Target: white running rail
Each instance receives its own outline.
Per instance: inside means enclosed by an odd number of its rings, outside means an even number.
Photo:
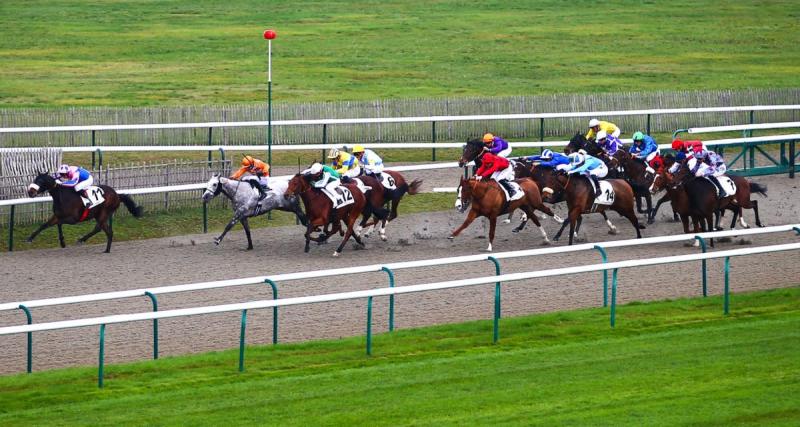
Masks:
[[[703,127],[688,128],[688,133],[701,133],[724,132],[728,131],[751,130],[776,129],[793,128],[800,128],[800,122],[781,122],[777,123],[767,123],[753,124],[737,125],[725,126]]]

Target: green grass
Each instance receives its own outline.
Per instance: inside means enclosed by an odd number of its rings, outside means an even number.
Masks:
[[[202,233],[202,207],[170,210],[165,212],[145,213],[144,217],[137,219],[129,215],[113,219],[114,242]],[[420,212],[438,211],[451,209],[453,205],[453,195],[444,193],[425,193],[405,197],[399,207],[400,216]],[[39,225],[17,225],[14,229],[14,251],[58,247],[57,228],[52,227],[44,231],[30,244],[24,241]],[[250,224],[252,229],[276,226],[287,226],[296,224],[294,214],[276,211],[270,221],[264,216],[251,219]],[[232,210],[220,207],[209,209],[208,222],[209,235],[217,235],[232,218]],[[68,225],[63,227],[65,241],[68,246],[74,245],[78,238],[93,229],[95,223],[92,221],[72,226]],[[0,253],[8,250],[8,228],[5,223],[0,229]],[[105,235],[101,232],[90,239],[88,243],[105,244]],[[236,225],[230,233],[242,233],[241,225]],[[298,239],[302,239],[302,230],[298,225],[297,233]]]
[[[597,308],[501,320],[501,342],[491,345],[491,320],[399,331],[374,336],[372,357],[364,355],[364,337],[273,346],[248,346],[245,373],[237,373],[237,350],[106,367],[105,390],[96,388],[96,367],[78,368],[0,377],[0,422],[4,425],[115,425],[126,424],[191,425],[251,424],[290,425],[562,425],[797,425],[800,414],[800,288],[732,295],[732,315],[722,316],[720,297],[629,304],[619,307],[617,329],[608,328],[608,311]]]
[[[659,2],[647,1],[526,1],[498,0],[485,2],[344,0],[319,2],[288,0],[171,1],[73,0],[5,0],[0,3],[0,62],[0,106],[117,106],[251,103],[265,101],[266,43],[260,35],[265,28],[274,27],[278,32],[273,51],[275,101],[367,100],[385,98],[442,97],[566,93],[794,87],[800,70],[800,45],[795,41],[799,13],[794,0],[750,2],[704,0]]]

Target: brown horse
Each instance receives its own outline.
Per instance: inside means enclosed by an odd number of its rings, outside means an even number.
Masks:
[[[387,180],[394,183],[395,189],[393,190],[383,187],[378,180],[367,175],[363,175],[358,178],[367,185],[373,188],[374,194],[370,196],[370,203],[376,211],[381,208],[386,202],[391,202],[390,210],[387,217],[380,218],[376,216],[375,220],[369,223],[363,220],[359,227],[374,227],[363,235],[369,238],[369,234],[377,228],[380,222],[379,234],[382,240],[386,242],[386,224],[394,219],[398,217],[398,207],[401,200],[405,194],[414,195],[418,193],[423,181],[418,179],[413,180],[410,184],[399,172],[389,170],[385,170],[381,173],[389,175]],[[370,178],[379,184],[376,187],[371,184],[367,184],[365,180]],[[379,187],[381,190],[374,190]]]
[[[612,210],[629,220],[636,230],[637,238],[641,238],[640,229],[646,228],[639,223],[634,210],[633,190],[627,182],[621,179],[613,179],[605,180],[611,184],[615,194],[613,203],[609,206],[597,204],[596,210],[592,211],[594,199],[594,191],[587,178],[580,176],[571,176],[561,172],[551,175],[548,185],[543,191],[551,193],[548,197],[557,200],[561,197],[566,199],[568,209],[570,230],[569,241],[570,246],[582,219],[582,214],[594,212],[601,213],[605,219],[612,233],[616,232],[616,228],[611,223],[605,215],[605,210]],[[553,240],[558,241],[567,224],[565,221]]]
[[[28,191],[29,198],[48,191],[53,199],[53,216],[30,235],[26,241],[30,243],[42,230],[57,224],[59,243],[62,248],[66,247],[62,230],[62,224],[74,224],[95,218],[96,223],[95,228],[78,240],[79,245],[83,243],[101,230],[105,232],[107,239],[105,253],[109,253],[113,237],[111,218],[122,202],[131,214],[137,218],[142,216],[142,208],[136,205],[130,196],[119,194],[111,187],[104,185],[99,186],[102,190],[104,199],[103,203],[88,210],[84,206],[80,196],[71,188],[58,186],[54,177],[45,173],[40,173],[29,186]]]
[[[487,217],[490,223],[488,251],[492,251],[492,245],[495,233],[497,217],[507,212],[512,212],[518,208],[524,211],[527,216],[540,230],[544,239],[548,242],[547,235],[533,211],[538,210],[552,217],[554,213],[542,203],[540,191],[536,183],[529,179],[514,180],[522,189],[524,196],[517,200],[508,203],[504,202],[505,195],[499,184],[495,180],[480,181],[473,179],[468,180],[462,177],[460,181],[459,191],[461,204],[461,212],[465,211],[468,204],[472,205],[470,212],[462,225],[453,231],[449,239],[453,239],[457,236],[478,217]],[[525,221],[517,228],[521,229]]]
[[[652,208],[652,201],[651,194],[649,190],[654,178],[654,174],[647,172],[647,166],[644,161],[635,158],[627,151],[620,149],[611,157],[609,168],[614,169],[622,168],[624,172],[622,176],[631,186],[635,194],[636,208],[637,212],[643,214],[647,214],[648,220],[648,224],[652,224],[654,221],[651,216]],[[646,209],[642,209],[642,197],[645,201]]]
[[[661,200],[668,199],[671,203],[673,212],[679,216],[683,226],[684,233],[689,233],[689,221],[690,215],[688,194],[686,192],[684,186],[680,185],[673,180],[673,176],[663,167],[658,170],[650,189],[651,194],[656,194],[662,190],[666,190],[666,194],[659,202],[656,208],[661,204]],[[694,232],[700,232],[698,221],[694,220]]]
[[[349,189],[355,202],[333,211],[331,200],[324,194],[310,185],[309,176],[298,174],[289,180],[288,188],[283,196],[287,198],[297,195],[302,199],[306,210],[306,215],[308,219],[304,251],[309,253],[309,245],[311,240],[318,242],[324,242],[339,229],[340,220],[345,222],[346,230],[343,240],[334,253],[334,257],[338,257],[351,236],[363,247],[363,243],[358,235],[354,233],[354,224],[367,206],[367,200],[355,183],[341,185]],[[315,238],[310,235],[319,227],[326,227],[331,222],[332,214],[334,226],[330,234],[323,232]]]

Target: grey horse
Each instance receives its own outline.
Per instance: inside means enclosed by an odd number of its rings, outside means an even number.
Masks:
[[[244,180],[240,181],[230,179],[214,174],[209,180],[202,198],[206,203],[221,193],[231,200],[234,216],[226,226],[221,235],[214,239],[214,244],[219,245],[223,238],[237,222],[241,222],[248,241],[248,250],[253,250],[248,218],[261,215],[274,209],[295,213],[298,219],[304,226],[308,222],[300,206],[299,199],[295,197],[287,199],[283,197],[288,185],[288,180],[271,179],[269,183],[270,189],[263,200],[259,201],[259,192],[248,182]]]

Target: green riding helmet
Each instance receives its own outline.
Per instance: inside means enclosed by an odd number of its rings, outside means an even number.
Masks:
[[[633,134],[633,141],[640,141],[644,139],[644,135],[641,131],[637,131],[637,132]]]

